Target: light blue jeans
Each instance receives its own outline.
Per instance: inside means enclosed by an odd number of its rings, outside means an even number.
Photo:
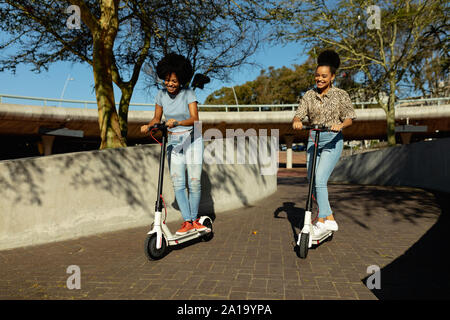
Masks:
[[[343,137],[342,132],[320,132],[319,141],[318,146],[319,146],[316,164],[316,170],[314,188],[314,196],[316,199],[319,209],[318,218],[324,218],[332,214],[332,211],[329,203],[327,185],[328,180],[341,155],[343,147]],[[311,174],[312,160],[314,152],[314,142],[316,131],[312,131],[309,137],[307,147],[307,160],[308,180],[310,180]]]
[[[185,133],[168,135],[167,154],[170,173],[176,200],[181,212],[182,216],[185,221],[193,221],[197,218],[201,195],[201,179],[203,156],[203,141],[202,136],[194,137],[194,130]],[[187,170],[188,179],[189,195],[186,186],[186,172]]]

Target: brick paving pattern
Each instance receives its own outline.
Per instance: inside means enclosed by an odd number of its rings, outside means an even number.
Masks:
[[[364,279],[368,276],[367,266],[376,265],[382,268],[392,263],[419,240],[438,220],[441,210],[431,193],[419,189],[369,186],[329,185],[330,201],[340,228],[332,240],[324,243],[315,249],[310,249],[307,259],[300,259],[294,250],[295,238],[302,220],[307,191],[305,168],[298,168],[290,173],[280,168],[278,192],[250,207],[218,214],[214,223],[214,238],[208,242],[196,242],[172,251],[160,261],[148,261],[144,253],[144,243],[149,227],[143,227],[31,247],[0,251],[0,299],[214,299],[232,300],[353,299],[378,299],[375,293],[366,287]],[[81,289],[69,290],[65,284],[70,275],[66,271],[69,265],[78,265],[81,271]],[[168,225],[173,230],[179,227],[179,223],[172,223]]]

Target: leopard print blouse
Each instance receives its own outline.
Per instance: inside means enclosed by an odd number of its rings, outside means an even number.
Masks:
[[[345,90],[332,86],[324,96],[320,97],[319,93],[316,88],[307,91],[300,100],[297,110],[294,117],[298,118],[302,121],[307,115],[311,125],[317,124],[329,127],[336,124],[340,124],[347,118],[356,119],[356,114],[353,108],[351,100],[348,94]]]

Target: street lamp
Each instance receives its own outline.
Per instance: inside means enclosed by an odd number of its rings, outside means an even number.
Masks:
[[[239,106],[237,105],[239,105],[237,97],[235,91],[234,86],[231,86],[234,96],[236,102],[236,106]],[[239,108],[237,107],[237,110],[239,113]]]
[[[62,100],[67,86],[69,81],[72,81],[76,79],[70,77],[70,74],[69,74],[65,82],[65,84],[62,91],[61,95],[60,100]],[[61,107],[62,101],[59,102],[59,107]]]

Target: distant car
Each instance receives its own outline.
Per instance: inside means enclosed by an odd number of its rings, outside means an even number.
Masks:
[[[297,145],[293,145],[292,150],[295,151],[301,151],[305,150],[305,146],[298,144]]]
[[[287,149],[286,145],[281,145],[281,151],[286,151]]]

